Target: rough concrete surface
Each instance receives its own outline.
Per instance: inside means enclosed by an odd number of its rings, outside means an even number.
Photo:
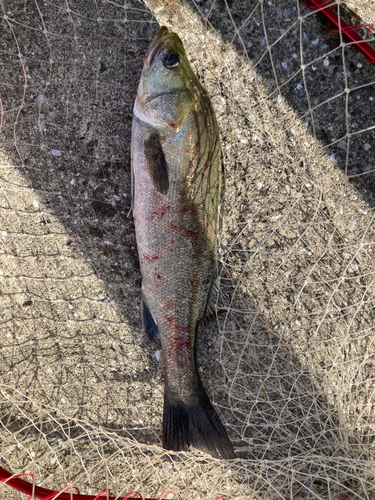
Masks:
[[[0,276],[1,466],[13,472],[33,471],[38,485],[55,489],[75,484],[87,495],[108,488],[121,497],[133,489],[150,498],[172,489],[186,498],[215,498],[225,493],[230,499],[291,497],[295,499],[370,498],[374,493],[374,435],[373,253],[375,70],[353,46],[340,46],[340,35],[327,32],[323,20],[297,0],[255,2],[251,0],[114,2],[1,0],[0,37]],[[180,34],[193,66],[211,96],[218,119],[225,159],[226,185],[219,242],[219,274],[228,305],[199,336],[198,359],[202,380],[234,443],[238,458],[232,462],[219,461],[193,450],[177,461],[170,461],[161,448],[163,385],[159,343],[148,344],[140,326],[140,275],[130,208],[130,136],[133,104],[144,55],[152,37],[162,23]],[[373,16],[375,4],[350,1],[346,4],[359,16]]]

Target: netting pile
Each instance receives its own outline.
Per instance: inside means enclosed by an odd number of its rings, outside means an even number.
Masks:
[[[0,465],[13,472],[33,472],[38,485],[56,489],[75,484],[87,495],[108,488],[120,496],[135,489],[148,498],[172,489],[187,499],[213,499],[223,493],[231,499],[336,499],[375,498],[374,437],[374,228],[373,224],[375,151],[375,68],[342,35],[327,32],[324,18],[297,0],[269,1],[238,0],[176,1],[0,0],[0,343]],[[219,249],[219,270],[223,289],[230,298],[227,308],[201,333],[198,344],[198,359],[202,380],[233,441],[238,459],[228,463],[191,450],[181,462],[171,461],[161,447],[163,385],[159,343],[149,344],[140,326],[140,276],[130,204],[130,137],[132,110],[144,55],[160,23],[180,34],[193,66],[212,98],[220,128],[226,171],[226,186]],[[375,6],[369,3],[364,11],[354,0],[334,7],[352,25],[375,21]],[[18,494],[6,490],[7,498],[26,498]]]

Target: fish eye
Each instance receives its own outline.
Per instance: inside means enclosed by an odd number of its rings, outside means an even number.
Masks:
[[[178,54],[172,53],[174,52],[170,52],[166,54],[163,60],[163,66],[168,69],[171,69],[179,65],[179,59]]]

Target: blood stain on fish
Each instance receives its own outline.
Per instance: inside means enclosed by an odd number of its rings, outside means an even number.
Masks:
[[[154,254],[155,255],[142,254],[142,260],[149,263],[155,262],[159,258],[158,256]]]
[[[152,212],[152,214],[154,218],[158,218],[163,216],[171,209],[171,205],[167,205],[166,204],[162,205]]]

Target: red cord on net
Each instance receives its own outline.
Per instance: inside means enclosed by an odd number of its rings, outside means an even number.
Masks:
[[[362,37],[354,30],[366,27],[368,28],[366,39],[368,38],[369,31],[373,28],[373,24],[366,24],[358,26],[351,26],[344,21],[331,7],[326,6],[331,3],[334,5],[332,1],[312,0],[306,0],[306,7],[312,11],[319,11],[328,21],[327,30],[333,33],[337,33],[341,32],[350,42],[353,42],[356,48],[365,55],[367,62],[375,65],[375,49],[367,42],[362,39]],[[331,24],[337,29],[332,30],[328,29]]]
[[[2,467],[0,467],[0,481],[21,492],[29,495],[29,500],[33,499],[44,500],[98,500],[100,496],[105,493],[111,494],[108,489],[102,490],[98,495],[90,495],[80,494],[78,488],[74,487],[68,487],[55,491],[34,485],[21,479],[24,476],[33,476],[33,473],[28,473],[13,475]],[[107,500],[165,500],[166,495],[173,494],[178,500],[182,500],[181,496],[172,492],[165,493],[156,499],[144,498],[138,492],[134,491],[122,497],[114,496],[103,497]],[[76,494],[71,492],[72,489],[76,490]]]
[[[29,500],[33,499],[46,500],[98,500],[101,495],[106,494],[110,495],[110,489],[105,489],[103,490],[95,496],[80,494],[78,488],[74,487],[68,487],[55,491],[33,485],[33,484],[19,478],[27,476],[33,476],[33,473],[26,473],[15,475],[13,475],[1,467],[0,468],[0,481],[29,496]],[[139,492],[133,491],[121,498],[109,496],[105,500],[166,500],[167,495],[174,495],[179,500],[183,500],[181,496],[175,492],[169,491],[163,494],[156,499],[143,498]],[[217,500],[228,500],[227,495],[223,495],[215,499]],[[346,500],[344,496],[340,496],[337,500]],[[290,500],[290,497],[284,497],[279,500]],[[67,492],[72,489],[76,490],[77,493]],[[258,500],[257,497],[252,497],[251,500]],[[134,494],[139,496],[139,498],[132,496]]]
[[[366,35],[365,40],[367,40],[370,32],[373,28],[375,26],[371,23],[369,24],[358,25],[354,26],[350,26],[350,30],[357,30],[365,28],[367,28],[367,32]],[[327,30],[328,32],[336,34],[340,32],[340,30],[332,30],[331,31],[330,26],[329,22],[327,26]],[[349,30],[346,28],[342,28],[341,31],[343,34],[347,34],[345,33]]]
[[[95,496],[94,500],[99,500],[100,496],[105,494],[109,494],[107,495],[110,496],[110,490],[107,488],[101,491]]]
[[[78,488],[74,487],[65,487],[67,488],[63,488],[55,492],[53,492],[47,497],[45,497],[45,500],[54,500],[58,498],[59,496],[61,499],[61,495],[66,492],[73,489],[77,491],[78,495],[80,493]],[[30,498],[29,500],[31,499],[31,495]],[[69,496],[71,496],[70,493]]]

